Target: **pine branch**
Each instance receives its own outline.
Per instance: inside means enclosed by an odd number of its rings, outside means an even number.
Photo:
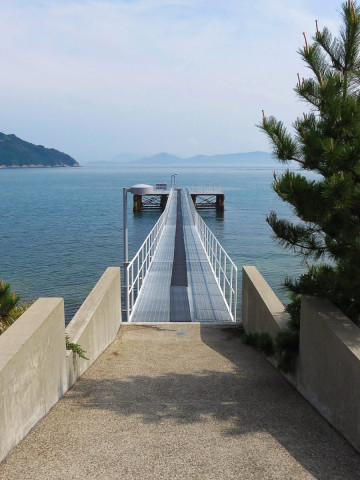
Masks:
[[[260,129],[266,132],[272,144],[274,156],[279,160],[283,162],[287,162],[297,156],[298,152],[298,148],[297,143],[293,140],[291,136],[287,131],[282,122],[278,122],[272,115],[268,120],[264,114],[262,124],[258,125]]]

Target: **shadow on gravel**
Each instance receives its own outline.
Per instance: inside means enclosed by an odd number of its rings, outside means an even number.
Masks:
[[[198,374],[168,374],[160,377],[132,376],[125,380],[95,380],[84,378],[65,396],[64,400],[76,401],[80,408],[107,410],[126,416],[137,415],[144,424],[168,421],[178,424],[188,424],[212,421],[224,422],[224,436],[240,436],[254,432],[266,432],[276,439],[306,470],[319,480],[360,478],[360,458],[348,443],[331,427],[317,413],[273,368],[265,359],[250,348],[242,344],[238,330],[224,328],[221,341],[214,333],[214,329],[205,326],[200,330],[203,342],[233,363],[234,371],[203,371]],[[113,361],[117,361],[116,354]]]

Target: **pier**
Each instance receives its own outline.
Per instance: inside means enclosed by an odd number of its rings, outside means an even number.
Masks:
[[[129,263],[125,258],[125,283],[124,287],[125,307],[125,318],[131,322],[189,322],[224,323],[236,322],[237,291],[237,267],[197,212],[194,204],[193,195],[202,195],[201,191],[192,194],[189,189],[172,188],[169,193],[165,210],[137,253]],[[134,198],[140,190],[146,193],[146,186],[138,185],[129,190],[135,193]],[[127,247],[125,247],[125,257],[127,257]],[[124,245],[128,241],[124,238]]]
[[[160,210],[164,211],[170,194],[171,189],[168,190],[168,187],[166,183],[156,184],[154,188],[148,185],[135,185],[135,187],[147,187],[147,191],[143,193],[133,193],[133,211],[137,212],[145,210]],[[225,209],[225,196],[222,187],[218,186],[192,186],[187,188],[195,208],[200,210],[203,209],[214,209],[222,211]]]

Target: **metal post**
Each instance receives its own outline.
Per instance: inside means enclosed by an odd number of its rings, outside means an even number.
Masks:
[[[178,174],[176,173],[174,174],[172,174],[171,177],[171,188],[173,185],[173,176],[174,178],[174,187],[176,187],[176,177]]]
[[[229,304],[230,312],[232,316],[234,321],[237,319],[234,319],[234,315],[232,311],[233,292],[233,266],[231,263],[230,281],[230,293]]]
[[[123,190],[123,231],[124,239],[123,237],[124,249],[124,263],[128,263],[128,236],[127,215],[127,193],[128,189],[124,187]]]
[[[237,268],[235,268],[235,285],[234,302],[234,321],[236,321],[237,301],[237,280],[238,282],[237,273]]]
[[[128,256],[128,237],[127,214],[127,195],[128,189],[124,187],[123,190],[123,236],[124,260],[123,264],[124,268],[124,297],[125,295],[124,302],[124,310],[126,321],[129,321],[129,287]]]

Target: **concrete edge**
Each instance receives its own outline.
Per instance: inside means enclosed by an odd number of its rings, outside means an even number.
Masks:
[[[59,297],[50,297],[48,298],[39,298],[2,334],[0,336],[0,371],[2,370],[15,354],[19,352],[21,349],[37,331],[42,325],[45,319],[51,315],[53,311],[61,305],[61,306],[64,311],[64,299]]]
[[[111,285],[120,275],[120,267],[108,267],[95,285],[66,328],[66,333],[69,337],[69,342],[77,343],[79,339],[87,327],[97,309],[100,307],[105,294]]]
[[[96,284],[66,329],[70,342],[79,344],[85,352],[86,359],[80,357],[72,351],[66,351],[66,363],[68,375],[68,388],[70,388],[75,382],[90,366],[98,357],[115,339],[120,327],[122,321],[121,314],[121,300],[120,267],[108,267],[102,276]]]
[[[264,332],[268,333],[273,339],[278,332],[286,327],[290,318],[289,314],[285,312],[285,307],[262,276],[255,266],[242,266],[242,313],[241,318],[244,328],[247,333]]]

